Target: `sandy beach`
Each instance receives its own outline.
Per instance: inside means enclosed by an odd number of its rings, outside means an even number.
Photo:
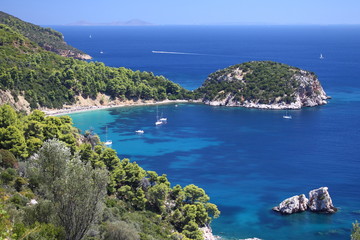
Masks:
[[[148,101],[128,101],[120,103],[115,104],[103,105],[85,105],[87,106],[77,104],[73,105],[66,105],[61,109],[52,109],[44,108],[39,110],[43,111],[47,116],[54,116],[63,115],[81,112],[99,110],[111,108],[123,107],[134,106],[157,105],[164,104],[183,103],[187,103],[191,102],[193,103],[197,102],[198,103],[202,101],[184,100],[172,100],[156,101],[150,100]]]

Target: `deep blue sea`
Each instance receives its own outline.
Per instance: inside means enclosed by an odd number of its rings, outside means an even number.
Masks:
[[[349,239],[352,221],[360,220],[360,26],[163,26],[141,27],[53,27],[62,32],[67,42],[93,56],[95,61],[101,61],[110,66],[117,67],[125,66],[134,70],[149,71],[162,75],[188,89],[192,90],[200,86],[208,74],[231,65],[254,60],[273,60],[315,72],[328,95],[333,96],[328,105],[291,111],[292,120],[282,119],[283,111],[219,107],[214,107],[198,104],[158,105],[158,112],[168,119],[168,124],[155,128],[157,106],[126,107],[72,114],[75,125],[83,130],[91,128],[105,140],[105,127],[108,126],[108,138],[113,141],[112,147],[117,150],[120,158],[129,158],[148,170],[154,170],[161,174],[165,173],[173,184],[185,185],[192,183],[204,188],[221,211],[221,217],[212,222],[213,232],[227,239],[239,239],[254,237],[268,240],[311,239]],[[334,215],[306,213],[283,216],[272,212],[271,208],[286,198],[303,193],[307,195],[309,191],[327,185],[335,206],[340,210]],[[146,133],[138,136],[133,132],[142,128]],[[169,53],[155,53],[151,51],[160,51]],[[320,60],[320,53],[326,58]]]

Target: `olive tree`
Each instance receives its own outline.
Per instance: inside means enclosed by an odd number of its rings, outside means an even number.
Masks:
[[[98,215],[102,212],[102,207],[103,199],[106,193],[106,187],[108,180],[108,175],[107,170],[98,168],[94,169],[90,162],[86,163],[82,162],[78,156],[72,156],[70,150],[65,143],[55,139],[46,141],[35,157],[31,161],[28,168],[28,172],[30,176],[39,185],[40,192],[44,197],[52,202],[56,215],[57,223],[63,227],[65,231],[67,240],[80,240],[85,234]]]

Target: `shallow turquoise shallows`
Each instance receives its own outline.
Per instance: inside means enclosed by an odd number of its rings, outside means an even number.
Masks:
[[[154,106],[125,107],[71,114],[76,126],[83,130],[93,128],[105,142],[107,129],[107,138],[113,141],[112,147],[117,150],[120,158],[129,158],[148,170],[154,170],[161,174],[166,173],[173,185],[193,183],[205,189],[222,213],[220,218],[213,221],[212,225],[214,233],[226,239],[239,239],[251,237],[281,240],[295,239],[322,240],[349,239],[352,222],[360,219],[360,26],[334,26],[288,27],[284,26],[212,27],[155,26],[148,27],[54,27],[64,33],[66,41],[111,66],[121,66],[154,72],[165,76],[189,89],[196,89],[211,72],[230,65],[252,60],[273,60],[315,72],[328,95],[333,96],[328,105],[291,111],[292,119],[283,119],[284,111],[218,107],[213,107],[200,104],[173,104]],[[304,213],[283,217],[270,209],[286,198],[303,193],[308,195],[309,190],[327,185],[334,204],[340,210],[334,215]],[[155,126],[157,112],[168,119],[167,124]],[[156,53],[151,51],[192,53],[188,54]],[[144,134],[135,134],[138,129],[144,130]],[[321,53],[325,59],[319,59]]]

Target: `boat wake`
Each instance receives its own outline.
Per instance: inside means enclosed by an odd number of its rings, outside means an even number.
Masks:
[[[194,53],[182,52],[178,52],[162,51],[152,51],[152,53],[159,54],[169,54],[184,55],[208,55],[206,54]]]

